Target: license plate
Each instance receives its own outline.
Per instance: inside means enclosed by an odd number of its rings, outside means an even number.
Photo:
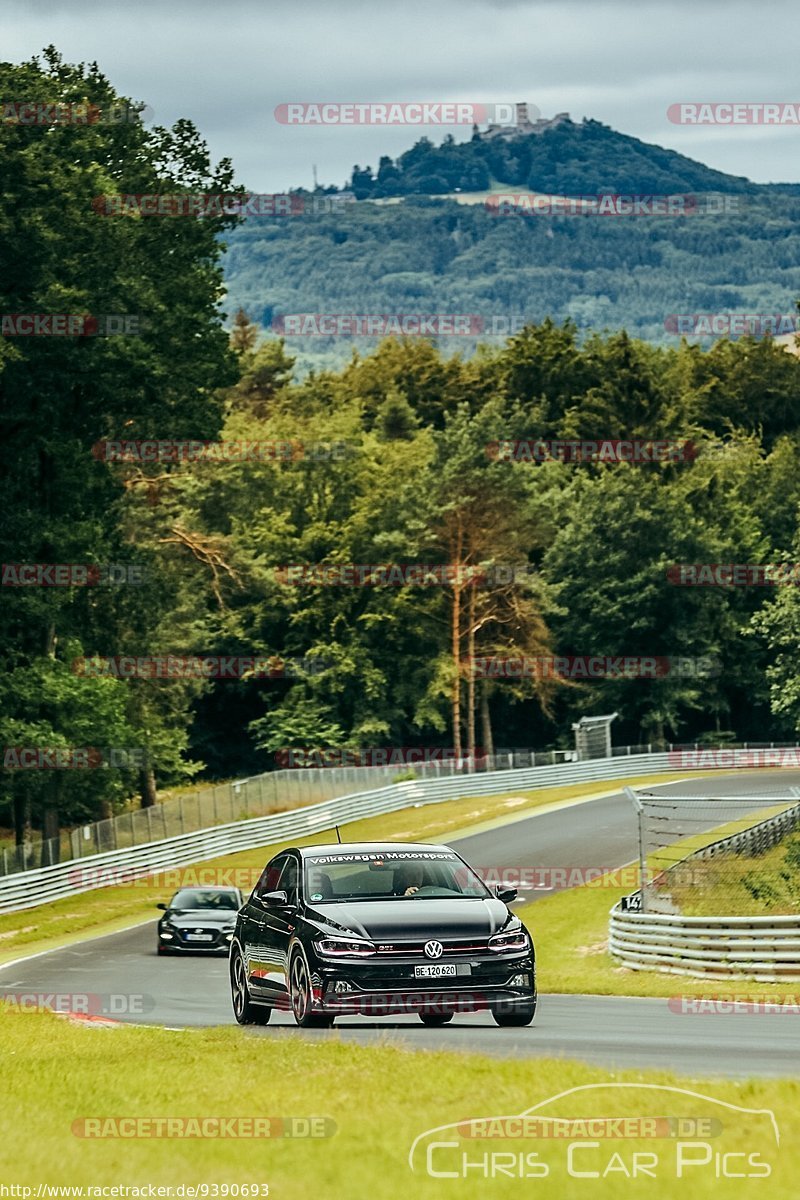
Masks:
[[[415,966],[415,977],[436,978],[448,976],[455,976],[457,973],[456,968],[456,964],[427,964]]]
[[[213,941],[214,939],[213,935],[204,933],[199,934],[190,933],[186,935],[186,941]]]

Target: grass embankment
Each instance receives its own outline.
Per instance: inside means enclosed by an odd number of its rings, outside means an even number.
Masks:
[[[771,916],[800,914],[800,835],[794,834],[761,855],[727,853],[707,860],[694,860],[683,882],[678,871],[679,884],[669,887],[670,894],[682,913],[689,916],[720,915],[745,916],[762,915]]]
[[[688,1182],[693,1197],[748,1197],[759,1183],[772,1200],[795,1200],[800,1169],[800,1084],[792,1080],[747,1082],[682,1080],[664,1072],[609,1072],[577,1063],[536,1059],[502,1060],[446,1052],[424,1053],[375,1042],[364,1046],[328,1039],[248,1035],[239,1028],[185,1031],[75,1025],[46,1013],[0,1012],[0,1040],[3,1046],[3,1102],[0,1120],[0,1178],[6,1184],[36,1186],[168,1186],[215,1185],[268,1184],[270,1200],[341,1200],[439,1200],[443,1196],[504,1200],[534,1193],[545,1200],[579,1197],[610,1200],[628,1185],[638,1195],[667,1200],[685,1193]],[[718,1124],[710,1135],[663,1136],[633,1139],[541,1138],[462,1138],[450,1128],[418,1146],[413,1174],[408,1161],[412,1143],[428,1129],[478,1118],[516,1115],[562,1092],[590,1083],[599,1088],[575,1093],[542,1108],[539,1114],[570,1119],[607,1116],[713,1118]],[[73,1124],[86,1118],[328,1117],[337,1131],[325,1138],[90,1138],[77,1136]],[[426,1148],[431,1140],[456,1141],[456,1147],[432,1152],[433,1170],[461,1172],[460,1178],[433,1178],[426,1173]],[[540,1177],[520,1178],[519,1155],[534,1154]],[[720,1179],[724,1153],[728,1172],[769,1172],[768,1179]],[[598,1177],[569,1177],[568,1143],[580,1140],[572,1170],[598,1173]],[[645,1083],[685,1088],[696,1095],[613,1085]],[[653,1175],[628,1180],[637,1150]],[[677,1174],[678,1153],[707,1161]],[[781,1136],[777,1146],[774,1125],[766,1112],[742,1113],[714,1101],[752,1110],[772,1110]],[[709,1149],[679,1149],[680,1141],[704,1142]],[[536,1026],[519,1036],[537,1038]],[[464,1175],[462,1154],[472,1166]]]
[[[31,909],[0,915],[0,964],[18,956],[75,941],[84,936],[115,931],[154,915],[153,905],[167,900],[182,882],[230,883],[250,891],[266,861],[285,844],[304,845],[336,840],[333,831],[250,850],[185,867],[161,875],[116,886],[105,887]],[[494,796],[461,798],[433,805],[410,808],[342,826],[344,840],[394,840],[433,841],[481,822],[513,816],[547,806],[617,789],[628,784],[659,782],[684,778],[686,772],[640,779],[575,784],[570,786]],[[96,871],[91,857],[76,865],[76,871]],[[213,873],[198,879],[199,871]],[[228,879],[222,873],[233,872]]]
[[[636,887],[635,870],[609,874],[590,883],[546,898],[516,910],[534,935],[540,967],[540,987],[545,992],[652,997],[715,995],[800,996],[800,985],[789,983],[766,984],[745,980],[709,980],[654,971],[636,971],[620,965],[608,954],[608,925],[610,908]],[[770,854],[746,860],[738,874],[731,874],[737,856],[693,861],[675,870],[690,882],[678,887],[667,881],[665,889],[684,915],[740,915],[729,904],[741,903],[747,893],[740,883],[755,863],[764,864],[780,850],[777,846]],[[715,829],[685,838],[648,858],[650,877],[694,851],[785,809],[786,804],[769,807]],[[716,870],[725,881],[725,886],[704,896],[695,893],[694,880],[708,871],[711,884]],[[799,890],[795,868],[794,889]],[[761,910],[777,914],[778,908]]]

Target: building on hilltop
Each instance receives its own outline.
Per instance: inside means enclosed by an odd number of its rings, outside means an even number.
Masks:
[[[553,118],[538,118],[531,120],[526,102],[517,102],[516,107],[516,119],[514,124],[489,124],[486,130],[477,132],[477,136],[482,140],[510,139],[531,134],[541,134],[547,129],[553,128],[565,122],[570,122],[571,118],[568,112],[557,113]]]

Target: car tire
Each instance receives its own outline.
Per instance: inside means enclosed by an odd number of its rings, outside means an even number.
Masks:
[[[449,1022],[454,1016],[454,1012],[444,1012],[422,1011],[418,1014],[424,1026],[435,1027],[442,1026]]]
[[[159,943],[157,946],[157,955],[162,956],[168,955],[172,953],[172,948],[163,944]]]
[[[492,1008],[492,1015],[497,1025],[501,1027],[523,1027],[531,1024],[535,1016],[537,1005],[537,999],[535,995],[532,1000],[523,1003],[517,1002],[507,1002]]]
[[[290,999],[292,1011],[297,1025],[302,1028],[330,1028],[334,1021],[334,1016],[327,1014],[313,1013],[311,987],[307,962],[302,951],[295,951],[290,961]]]
[[[232,1004],[235,1018],[240,1025],[264,1025],[269,1022],[272,1011],[269,1007],[254,1004],[250,997],[246,979],[245,966],[240,950],[234,949],[231,955],[230,975]]]

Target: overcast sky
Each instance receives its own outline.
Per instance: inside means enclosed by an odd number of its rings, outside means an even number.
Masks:
[[[717,168],[762,182],[800,180],[800,127],[680,127],[667,121],[667,106],[678,101],[800,101],[798,70],[800,5],[789,0],[671,0],[667,3],[629,0],[406,0],[232,0],[28,0],[5,7],[0,18],[0,58],[26,60],[52,41],[69,61],[96,60],[120,93],[147,102],[162,125],[187,116],[199,127],[215,157],[232,156],[239,181],[252,190],[270,192],[311,185],[314,163],[321,183],[343,184],[354,163],[376,167],[380,154],[398,155],[423,133],[439,142],[447,129],[288,126],[277,123],[273,111],[281,102],[414,101],[531,102],[546,116],[562,111],[598,119],[623,132],[677,150]],[[472,132],[463,127],[451,130],[460,141]]]

